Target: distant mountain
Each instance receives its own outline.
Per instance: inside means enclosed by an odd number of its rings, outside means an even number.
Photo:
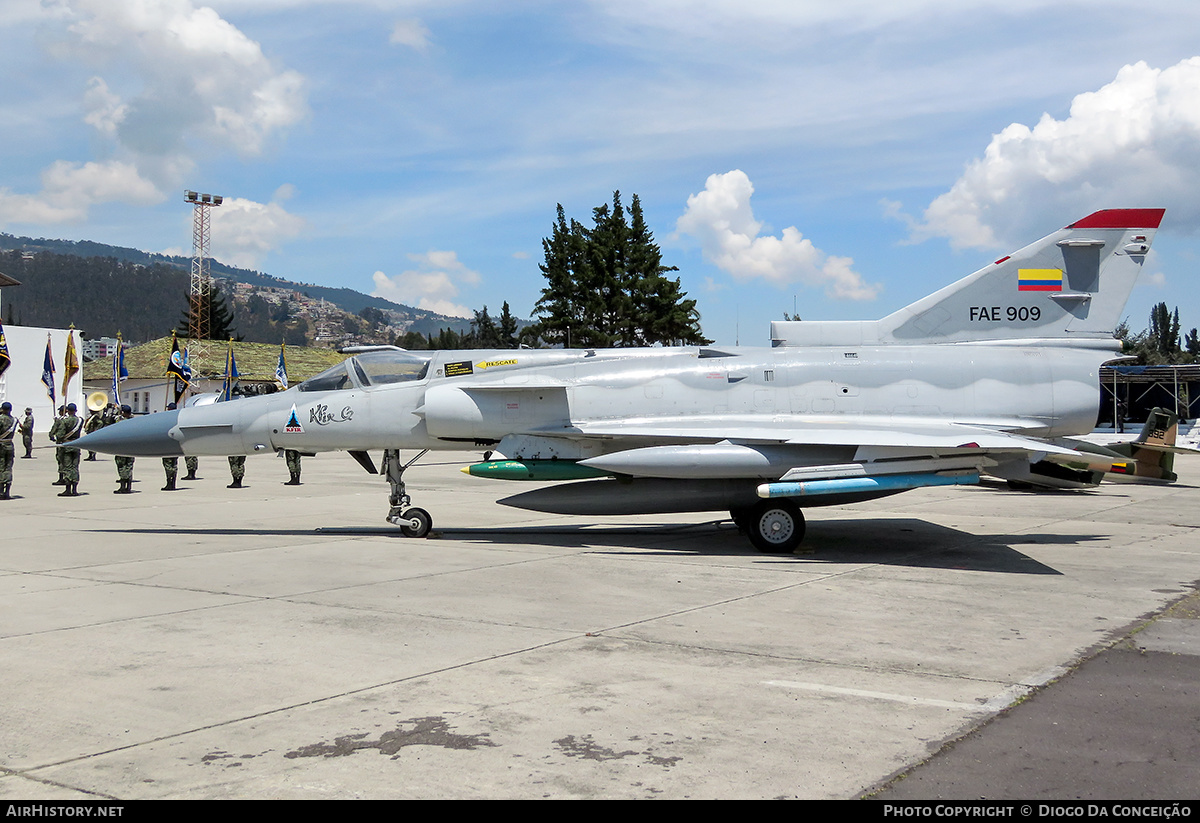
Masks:
[[[368,306],[405,312],[422,319],[429,319],[446,324],[463,322],[463,318],[453,318],[366,294],[347,288],[335,288],[290,281],[253,270],[249,270],[227,265],[209,258],[211,276],[261,286],[292,289],[333,303],[353,315]],[[76,241],[25,237],[0,233],[0,250],[48,251],[56,254],[90,257],[110,258],[145,266],[160,263],[178,268],[190,275],[192,258],[183,256],[158,254],[125,247],[112,246],[91,241]]]
[[[3,321],[26,325],[61,326],[72,322],[87,331],[89,337],[114,336],[119,329],[128,339],[147,340],[170,333],[185,309],[192,258],[166,255],[94,242],[22,237],[0,233],[0,270],[22,282],[23,286],[5,291]],[[356,315],[368,308],[390,312],[410,331],[435,335],[447,327],[461,334],[470,329],[469,319],[449,317],[345,288],[336,288],[296,282],[210,260],[212,277],[262,288],[285,289],[330,302],[347,314]]]

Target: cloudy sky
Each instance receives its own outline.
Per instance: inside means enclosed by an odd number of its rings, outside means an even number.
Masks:
[[[224,195],[213,221],[213,253],[222,260],[298,281],[351,288],[456,315],[507,301],[519,316],[529,316],[544,282],[537,267],[558,205],[583,222],[618,189],[626,202],[637,193],[665,256],[701,309],[703,330],[722,344],[768,345],[768,321],[794,311],[807,319],[878,318],[1098,208],[1166,206],[1168,215],[1127,314],[1142,329],[1153,302],[1179,306],[1185,329],[1200,324],[1200,6],[1193,0],[1164,0],[1138,5],[1106,0],[578,0],[216,0],[0,0],[0,230],[16,234],[77,239],[189,254],[192,232],[184,188]]]

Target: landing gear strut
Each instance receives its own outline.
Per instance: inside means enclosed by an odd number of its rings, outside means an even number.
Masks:
[[[421,538],[427,536],[432,526],[432,519],[428,512],[420,508],[409,508],[412,499],[406,493],[403,475],[405,471],[427,453],[427,449],[419,452],[411,461],[401,464],[399,449],[389,449],[384,451],[382,472],[389,482],[391,489],[389,500],[390,508],[386,519],[389,523],[399,526],[404,536]]]

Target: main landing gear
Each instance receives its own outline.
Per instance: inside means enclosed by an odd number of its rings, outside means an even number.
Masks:
[[[793,552],[803,540],[806,530],[806,524],[801,508],[789,498],[762,500],[753,506],[731,510],[730,514],[741,532],[746,534],[753,546],[760,552],[785,554]]]
[[[389,500],[390,508],[386,519],[389,523],[399,526],[402,534],[408,537],[421,538],[427,536],[432,526],[432,518],[428,512],[420,508],[409,508],[411,499],[405,490],[403,475],[405,471],[427,453],[428,449],[420,451],[411,461],[401,464],[399,449],[389,449],[384,451],[382,472],[389,482],[391,489]]]

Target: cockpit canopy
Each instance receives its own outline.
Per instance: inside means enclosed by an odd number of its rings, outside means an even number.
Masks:
[[[326,370],[298,385],[301,392],[326,391],[351,388],[361,388],[398,383],[419,381],[426,377],[432,355],[387,350],[362,353]]]

